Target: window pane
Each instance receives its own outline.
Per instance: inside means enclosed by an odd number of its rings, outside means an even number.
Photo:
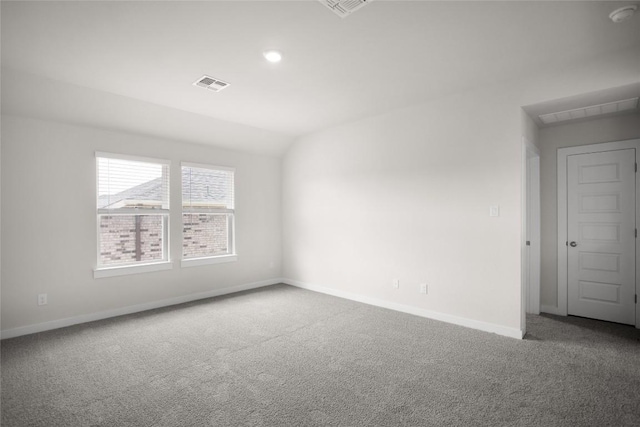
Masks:
[[[231,214],[195,214],[187,213],[183,215],[183,258],[223,255],[230,253],[229,242],[229,226]]]
[[[110,266],[129,264],[140,262],[162,261],[164,257],[163,251],[164,221],[165,215],[99,215],[99,234],[100,248],[99,265]]]
[[[182,189],[183,207],[188,207],[194,209],[210,209],[215,208],[234,209],[234,196],[233,192],[234,182],[234,172],[226,170],[216,170],[192,167],[182,167]]]
[[[169,209],[169,166],[164,164],[107,158],[98,158],[98,201],[97,208],[102,209],[109,209],[130,208],[134,207],[151,209],[156,208]]]

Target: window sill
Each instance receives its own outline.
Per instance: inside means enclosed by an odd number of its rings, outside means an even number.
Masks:
[[[232,255],[227,255],[208,257],[199,258],[183,259],[181,261],[181,267],[192,267],[206,265],[222,263],[233,262],[237,261],[237,254],[230,254]]]
[[[173,268],[173,262],[164,262],[136,265],[123,266],[96,268],[94,270],[94,279],[126,275],[145,273],[165,270],[169,270]]]

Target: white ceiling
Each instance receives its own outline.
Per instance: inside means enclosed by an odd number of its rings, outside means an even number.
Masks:
[[[130,99],[201,116],[253,127],[254,131],[281,136],[282,141],[375,114],[476,87],[555,67],[610,51],[640,45],[640,17],[616,26],[607,17],[614,8],[635,2],[588,1],[584,2],[493,2],[375,1],[343,20],[315,0],[302,1],[116,2],[2,2],[2,65],[5,72],[15,75],[24,73]],[[219,94],[191,85],[204,73],[232,84]],[[268,64],[260,53],[269,47],[283,51],[284,59],[280,64]],[[3,109],[11,111],[11,106],[3,96]]]

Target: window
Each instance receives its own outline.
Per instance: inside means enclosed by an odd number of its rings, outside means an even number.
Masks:
[[[97,272],[101,269],[111,269],[115,267],[138,266],[169,261],[168,239],[169,209],[169,165],[168,161],[102,153],[96,153],[97,163],[97,201],[98,253]]]
[[[234,237],[234,169],[222,167],[182,163],[182,178],[183,260],[188,261],[183,265],[196,264],[187,262],[199,260],[203,263],[230,261],[235,260]]]

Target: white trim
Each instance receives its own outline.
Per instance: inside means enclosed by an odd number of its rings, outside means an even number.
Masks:
[[[145,273],[158,271],[169,270],[173,268],[173,262],[169,261],[162,261],[164,262],[141,264],[94,268],[94,279],[110,277]]]
[[[224,263],[233,262],[237,261],[237,254],[231,254],[227,255],[207,257],[193,258],[181,259],[181,268],[189,267],[193,267],[205,265]]]
[[[236,168],[233,167],[221,166],[205,164],[186,162],[180,162],[181,168],[184,167],[195,168],[213,170],[219,170],[235,172]]]
[[[540,241],[541,243],[540,222],[540,157],[533,148],[532,144],[525,144],[526,148],[526,166],[525,204],[523,218],[525,222],[524,235],[525,250],[526,274],[526,313],[540,314]],[[530,243],[527,247],[526,243],[527,239]]]
[[[540,225],[539,184],[539,164],[540,150],[523,135],[521,141],[521,267],[521,293],[520,316],[520,329],[526,334],[526,313],[532,313],[539,314],[539,305],[540,285],[539,281],[540,271]],[[530,241],[530,246],[526,244]]]
[[[95,158],[109,158],[113,159],[133,161],[140,162],[147,162],[160,164],[170,166],[172,161],[165,159],[161,159],[141,156],[122,154],[105,152],[95,151]]]
[[[526,246],[527,230],[527,154],[527,146],[528,142],[524,136],[522,136],[521,153],[521,208],[520,212],[521,216],[521,262],[520,266],[521,278],[520,288],[521,293],[520,310],[520,327],[522,331],[526,331],[526,318],[527,298],[528,286],[527,288],[529,270],[528,272],[528,251]]]
[[[557,272],[558,276],[557,281],[557,315],[566,316],[568,315],[567,299],[568,261],[567,249],[566,245],[567,239],[567,174],[566,156],[562,154],[563,149],[558,149],[557,156],[557,219],[558,223],[557,230]]]
[[[636,163],[640,154],[640,139],[625,140],[569,147],[565,148],[559,148],[557,154],[557,199],[558,221],[557,225],[558,269],[558,301],[557,314],[565,316],[568,314],[568,303],[567,299],[568,283],[568,257],[566,244],[568,240],[567,195],[567,157],[571,155],[629,149],[636,149]],[[638,280],[640,273],[640,239],[636,239],[636,294],[640,293],[640,288],[638,284]],[[637,172],[636,177],[636,227],[640,222],[640,184],[639,175]],[[636,328],[640,328],[640,308],[636,303]]]
[[[545,305],[541,305],[540,308],[540,312],[556,315],[561,315],[557,307],[549,306]]]
[[[170,209],[141,208],[134,207],[132,208],[116,208],[112,209],[98,208],[96,213],[99,215],[111,216],[122,215],[170,215]]]
[[[282,282],[289,285],[308,290],[338,297],[371,305],[444,322],[492,333],[512,338],[523,339],[524,333],[522,330],[456,316],[401,304],[353,293],[343,291],[319,285],[310,284],[290,279],[283,278]]]
[[[220,214],[218,215],[227,214],[235,214],[235,209],[217,208],[199,208],[185,207],[183,206],[182,210],[182,214]]]
[[[214,297],[277,284],[282,282],[280,278],[275,278],[266,280],[223,288],[200,293],[186,295],[162,300],[93,313],[31,325],[1,331],[1,339],[5,339],[30,334],[61,328],[73,325],[95,321],[139,312],[183,303],[192,301]]]

